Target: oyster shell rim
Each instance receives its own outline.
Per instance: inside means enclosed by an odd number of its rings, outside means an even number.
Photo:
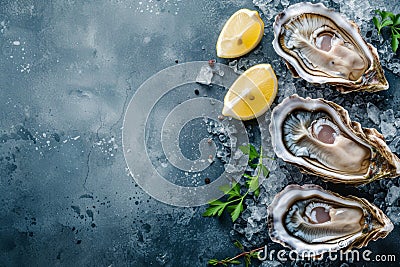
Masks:
[[[360,248],[366,246],[370,241],[374,241],[380,238],[385,238],[394,228],[394,226],[390,219],[378,208],[365,199],[350,195],[345,197],[337,193],[324,189],[320,186],[315,184],[306,184],[302,185],[294,184],[290,184],[277,194],[267,208],[268,214],[267,221],[268,233],[272,241],[294,250],[301,255],[307,254],[312,257],[316,256],[320,256],[327,252],[334,252],[342,249],[346,251],[355,248]],[[292,239],[297,240],[294,245],[289,244],[289,242],[278,238],[276,231],[277,228],[274,224],[274,220],[277,216],[273,211],[277,208],[282,222],[282,216],[287,212],[287,208],[284,208],[290,201],[282,201],[281,205],[277,206],[282,197],[291,190],[296,190],[305,192],[305,194],[310,190],[309,197],[321,195],[311,192],[315,191],[343,201],[347,201],[352,203],[351,206],[359,206],[365,213],[365,208],[371,209],[367,211],[369,212],[373,211],[377,217],[376,217],[383,226],[380,230],[371,231],[367,233],[358,233],[351,239],[344,243],[339,242],[330,244],[329,248],[315,250],[309,247],[316,246],[316,244],[311,244],[309,245],[297,238],[293,237]],[[295,245],[299,246],[298,242],[308,246],[298,249]],[[282,223],[279,230],[284,229],[287,234],[287,232]],[[362,234],[365,237],[361,238]],[[354,205],[355,202],[358,205]],[[312,253],[309,251],[315,251]]]
[[[300,77],[310,83],[314,83],[323,84],[328,83],[336,86],[336,89],[342,93],[347,93],[355,91],[367,91],[374,92],[388,89],[389,85],[379,61],[379,56],[375,47],[365,41],[360,32],[358,25],[353,21],[348,19],[332,8],[328,8],[322,3],[301,2],[289,6],[280,13],[276,15],[273,24],[274,40],[273,38],[272,44],[275,51],[278,55],[284,59],[287,66],[295,78]],[[282,33],[284,29],[282,27],[285,23],[293,17],[293,12],[297,16],[306,13],[316,14],[326,16],[338,26],[348,33],[355,32],[352,36],[362,49],[370,65],[369,67],[360,78],[355,81],[349,80],[343,78],[316,76],[310,74],[301,67],[295,58],[285,52],[280,46],[279,37]],[[366,83],[366,77],[371,75],[379,77],[380,84],[372,84]]]
[[[271,122],[269,126],[269,131],[271,135],[271,143],[274,151],[277,156],[285,161],[296,165],[304,172],[311,174],[320,176],[325,180],[337,183],[344,183],[356,185],[368,183],[381,178],[390,177],[396,177],[400,175],[400,159],[395,156],[385,142],[383,136],[375,128],[362,128],[360,123],[351,121],[347,110],[335,103],[321,98],[313,99],[309,97],[303,98],[296,94],[286,98],[272,110],[271,117]],[[339,123],[338,127],[346,134],[367,147],[372,147],[387,160],[390,168],[386,169],[371,177],[369,172],[364,175],[352,176],[353,178],[349,180],[349,175],[342,174],[332,171],[319,171],[320,169],[304,159],[296,156],[289,152],[284,143],[282,136],[282,128],[286,117],[293,111],[300,108],[312,112],[312,111],[321,110],[325,112],[330,116],[335,119],[335,123]],[[318,108],[320,105],[324,109]]]

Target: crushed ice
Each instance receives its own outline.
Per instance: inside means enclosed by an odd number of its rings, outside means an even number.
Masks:
[[[347,109],[352,120],[360,122],[363,127],[375,128],[383,134],[391,150],[399,156],[400,152],[400,112],[391,108],[386,105],[385,93],[355,93],[344,96],[329,85],[322,85],[314,86],[301,79],[293,78],[281,58],[274,54],[268,53],[270,47],[257,51],[257,57],[271,64],[278,78],[279,88],[277,97],[271,108],[288,96],[294,94],[298,94],[303,97],[322,98],[333,101]],[[242,215],[234,224],[231,234],[233,238],[238,240],[248,248],[260,247],[270,241],[267,231],[267,213],[266,206],[271,203],[273,197],[287,185],[293,183],[305,184],[309,183],[318,184],[327,189],[327,184],[321,178],[300,173],[299,169],[278,159],[271,165],[269,177],[263,181],[259,199],[246,199],[246,208]],[[400,76],[400,61],[391,50],[390,40],[385,40],[378,34],[372,22],[372,17],[376,15],[374,10],[383,9],[396,13],[400,13],[400,6],[383,0],[377,0],[368,3],[362,0],[322,0],[323,4],[334,9],[358,24],[365,40],[377,47],[381,62],[385,71]],[[386,212],[394,224],[400,225],[400,190],[399,179],[385,179],[356,187],[351,187],[355,195],[365,193],[369,194],[373,203]],[[288,4],[288,0],[253,0],[253,4],[257,7],[265,23],[265,36],[273,36],[272,24],[275,16],[283,10]],[[260,62],[251,54],[247,56],[228,63],[236,72],[240,73]],[[262,266],[280,266],[279,262],[264,261]],[[241,152],[235,152],[232,157],[239,157]],[[303,2],[300,0],[295,0],[290,3]]]
[[[215,65],[215,60],[210,60],[209,63],[201,67],[200,71],[197,76],[196,78],[196,82],[207,85],[209,85],[212,83],[212,79],[215,74],[221,76],[221,78],[224,74],[224,71],[221,69],[219,65]]]

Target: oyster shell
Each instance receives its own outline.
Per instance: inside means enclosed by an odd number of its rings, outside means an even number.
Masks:
[[[362,128],[358,122],[351,121],[347,111],[335,103],[322,99],[301,98],[297,95],[292,95],[276,106],[272,112],[270,128],[272,146],[277,156],[288,162],[299,166],[302,171],[320,176],[325,180],[338,183],[344,183],[357,185],[367,183],[379,179],[398,176],[400,172],[400,160],[390,149],[385,142],[383,137],[376,129]]]
[[[325,252],[333,252],[342,249],[360,248],[367,245],[369,241],[386,237],[393,228],[393,224],[383,212],[375,206],[364,199],[353,196],[343,197],[335,193],[327,191],[316,185],[309,184],[304,186],[294,185],[287,186],[284,190],[277,194],[268,208],[268,223],[269,233],[272,240],[281,244],[294,250],[300,255],[310,257],[315,257],[321,255]]]
[[[328,9],[323,4],[299,3],[291,6],[276,16],[273,27],[275,38],[272,43],[276,53],[285,59],[288,67],[295,77],[301,77],[309,82],[322,84],[327,83],[336,85],[338,90],[344,93],[355,91],[377,91],[384,90],[389,87],[380,63],[376,49],[370,44],[366,43],[360,34],[358,26],[353,22],[348,20],[332,9]]]

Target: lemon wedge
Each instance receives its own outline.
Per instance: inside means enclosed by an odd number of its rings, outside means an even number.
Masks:
[[[225,116],[229,116],[239,120],[249,120],[257,117],[265,113],[269,108],[276,96],[278,88],[278,84],[276,76],[270,64],[259,64],[252,67],[239,76],[235,82],[234,82],[225,96],[224,101],[224,105],[222,113]]]
[[[252,11],[248,9],[240,9],[231,16],[223,27],[216,44],[217,56],[223,58],[232,58],[239,57],[249,52],[257,46],[261,40],[264,32],[264,24],[257,11]]]

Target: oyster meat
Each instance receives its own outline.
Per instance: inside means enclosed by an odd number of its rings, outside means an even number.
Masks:
[[[348,20],[332,9],[328,9],[323,4],[299,3],[291,6],[276,16],[274,24],[274,35],[273,46],[278,55],[284,58],[289,68],[295,77],[301,77],[309,82],[322,84],[327,83],[335,85],[337,89],[343,93],[354,91],[380,91],[388,88],[388,83],[383,72],[376,49],[370,44],[366,43],[360,34],[358,26],[353,22]]]
[[[297,95],[292,95],[276,106],[272,112],[270,128],[272,146],[277,156],[288,162],[299,166],[302,171],[312,174],[321,176],[324,180],[340,183],[344,183],[357,185],[367,183],[377,179],[397,177],[400,173],[400,160],[390,149],[385,142],[383,137],[376,129],[362,128],[358,122],[351,121],[347,111],[335,103],[322,99],[301,98]]]
[[[326,252],[333,252],[342,249],[360,248],[367,245],[369,241],[386,237],[393,228],[393,224],[385,214],[378,208],[364,199],[353,196],[343,197],[335,193],[324,190],[319,186],[310,184],[305,186],[293,185],[287,186],[284,190],[277,194],[268,208],[268,223],[269,233],[272,240],[281,244],[294,250],[300,255],[308,257],[313,257],[321,255]]]

